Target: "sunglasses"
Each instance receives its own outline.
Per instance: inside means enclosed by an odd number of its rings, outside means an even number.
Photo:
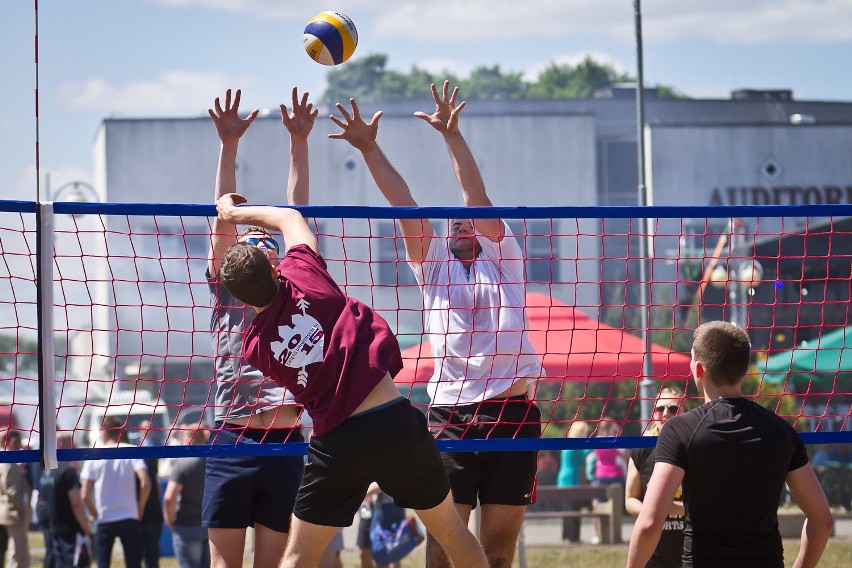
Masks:
[[[666,409],[672,414],[677,414],[680,408],[676,405],[670,405],[668,406],[657,406],[655,409],[656,412],[662,414]]]
[[[274,250],[277,254],[279,251],[279,246],[278,242],[270,237],[248,237],[243,241],[255,246],[261,247]]]

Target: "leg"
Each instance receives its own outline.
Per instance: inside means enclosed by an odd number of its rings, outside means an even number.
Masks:
[[[19,524],[9,527],[11,544],[13,548],[9,564],[10,568],[29,568],[30,564],[30,559],[28,539],[29,519],[29,515],[22,515],[22,520]]]
[[[44,544],[45,554],[43,562],[43,568],[55,568],[58,566],[56,562],[53,544],[53,536],[52,531],[48,528],[43,528],[42,532],[44,539]],[[46,520],[40,518],[40,522],[43,527],[46,523]]]
[[[202,562],[204,549],[207,544],[202,537],[202,532],[205,530],[200,527],[175,525],[172,532],[172,537],[176,560],[178,563],[179,568],[208,568]]]
[[[427,526],[426,551],[426,564],[427,568],[451,568],[450,560],[441,545],[429,531]],[[473,508],[469,505],[455,503],[456,512],[465,526],[468,526],[469,518]]]
[[[278,568],[284,555],[288,539],[288,533],[273,530],[261,524],[256,523],[254,526],[255,534],[255,547],[254,568]]]
[[[246,529],[236,529],[212,528],[208,529],[209,546],[210,550],[211,568],[242,568],[246,534]]]
[[[145,568],[159,568],[159,561],[160,557],[159,548],[159,542],[162,531],[162,524],[146,524],[141,526],[143,551],[143,556]]]
[[[514,558],[518,537],[524,517],[525,506],[487,504],[482,506],[481,542],[491,568],[510,568]]]
[[[96,533],[96,558],[97,568],[109,568],[110,566],[115,535],[113,534],[112,525],[115,523],[102,523],[97,526]]]
[[[121,542],[124,552],[125,568],[141,568],[143,552],[142,531],[139,522],[133,518],[129,520],[119,521],[116,523],[118,530],[118,536]]]
[[[285,556],[281,563],[280,568],[313,568],[317,566],[330,542],[339,528],[312,524],[293,517],[291,525],[291,532],[292,538],[288,540]]]
[[[360,568],[377,568],[373,560],[371,550],[368,548],[359,548],[359,552]]]
[[[430,536],[434,538],[446,554],[452,566],[460,567],[483,568],[487,567],[487,562],[484,552],[474,536],[468,529],[466,525],[466,518],[469,518],[469,507],[464,519],[456,508],[469,506],[458,506],[453,503],[452,494],[448,493],[444,501],[436,507],[426,510],[415,511],[426,526]],[[427,544],[427,566],[432,568],[436,565],[432,563]]]

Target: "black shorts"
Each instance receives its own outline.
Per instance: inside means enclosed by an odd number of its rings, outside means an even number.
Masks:
[[[213,456],[207,458],[202,509],[202,526],[208,528],[243,528],[259,524],[278,532],[289,532],[292,512],[298,488],[304,469],[304,457],[300,455],[288,456]],[[292,442],[304,442],[300,429],[268,429],[246,428],[238,426],[224,427],[217,423],[216,429],[212,434],[213,444],[223,445]]]
[[[418,510],[430,509],[440,504],[450,491],[449,482],[433,437],[428,430],[425,416],[411,405],[406,398],[387,406],[351,417],[328,433],[312,437],[309,444],[308,460],[293,514],[302,521],[325,526],[350,526],[371,482],[376,481],[384,493],[391,496],[398,506]]]
[[[441,454],[449,476],[455,503],[476,507],[477,503],[524,506],[530,504],[537,468],[537,451],[481,451],[477,452],[457,452]],[[442,439],[541,438],[541,414],[537,406],[524,395],[505,399],[493,400],[452,407],[434,406],[430,408],[429,421],[432,428],[438,432],[437,439]]]

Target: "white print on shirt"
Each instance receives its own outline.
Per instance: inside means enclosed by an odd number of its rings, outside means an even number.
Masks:
[[[286,367],[299,368],[297,383],[299,387],[306,387],[308,375],[305,367],[310,364],[322,361],[324,352],[324,332],[318,321],[304,312],[310,305],[303,297],[297,301],[297,306],[303,313],[293,315],[291,324],[279,326],[278,331],[281,341],[273,341],[270,345],[274,358]]]

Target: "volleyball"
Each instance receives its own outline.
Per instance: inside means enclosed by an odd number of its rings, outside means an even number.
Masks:
[[[339,12],[329,11],[324,11],[310,19],[304,31],[303,39],[306,52],[311,58],[320,63],[328,66],[341,64],[350,58],[354,52],[358,41],[357,31],[353,22],[348,16]]]

